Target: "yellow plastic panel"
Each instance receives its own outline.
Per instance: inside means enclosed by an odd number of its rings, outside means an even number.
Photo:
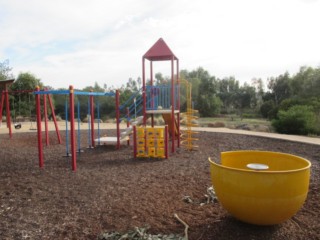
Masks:
[[[164,138],[164,128],[156,128],[155,131],[155,136],[158,138]]]
[[[162,148],[166,145],[163,143],[165,143],[164,139],[157,139],[157,147],[162,147]]]
[[[151,157],[155,157],[156,155],[155,148],[153,147],[149,147],[148,150],[148,156]]]
[[[145,139],[143,138],[138,138],[137,143],[138,147],[144,147],[145,145]]]
[[[143,148],[139,147],[138,149],[137,147],[137,156],[140,157],[144,157],[145,155],[145,148]]]
[[[150,138],[154,138],[154,128],[147,128],[147,137]]]
[[[156,153],[157,157],[164,158],[165,158],[165,152],[164,148],[157,148],[157,155]]]
[[[140,138],[145,137],[145,129],[143,128],[139,128],[138,126],[137,131],[137,136]]]
[[[154,147],[155,145],[154,139],[148,139],[147,142],[147,146],[150,147]]]

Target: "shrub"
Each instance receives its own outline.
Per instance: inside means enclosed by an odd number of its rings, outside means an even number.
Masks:
[[[56,115],[56,121],[62,121],[62,119],[60,115]]]
[[[282,133],[293,134],[304,135],[316,133],[316,116],[313,111],[312,107],[301,105],[296,105],[291,107],[286,111],[280,110],[278,113],[278,119],[274,119],[272,122],[272,126],[275,128],[276,132]]]
[[[265,118],[271,119],[275,117],[277,110],[276,112],[276,107],[274,101],[270,100],[265,102],[261,105],[260,109],[261,115]]]
[[[225,124],[222,122],[216,122],[212,123],[208,123],[208,127],[216,128],[220,128],[225,127]]]

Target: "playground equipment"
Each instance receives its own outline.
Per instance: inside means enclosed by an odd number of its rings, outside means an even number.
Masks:
[[[70,133],[71,137],[70,138],[71,150],[70,154],[67,149],[68,156],[71,155],[72,159],[71,163],[72,165],[72,170],[75,171],[76,169],[76,152],[75,129],[75,121],[74,107],[75,109],[74,100],[74,95],[82,95],[89,96],[90,100],[91,129],[91,143],[93,147],[95,146],[94,131],[94,103],[93,96],[116,96],[116,105],[117,112],[116,114],[118,120],[119,116],[118,108],[119,102],[119,92],[113,93],[107,93],[85,92],[81,92],[75,91],[71,85],[68,90],[52,90],[40,91],[39,86],[34,93],[36,96],[37,127],[38,145],[39,166],[41,169],[44,165],[44,161],[42,141],[41,113],[40,99],[40,95],[48,95],[50,94],[65,95],[69,96],[69,106],[66,107],[66,114],[69,108],[70,122]],[[117,148],[120,148],[120,134],[119,121],[117,121],[117,140],[116,144]]]
[[[9,79],[11,80],[0,81],[0,85],[1,89],[3,89],[1,97],[0,114],[0,124],[2,124],[2,117],[4,105],[5,103],[6,117],[6,121],[7,127],[9,130],[9,135],[11,139],[12,137],[12,130],[11,125],[10,110],[9,99],[8,90],[8,86],[12,84],[14,81],[14,79]]]
[[[190,151],[197,149],[198,146],[195,143],[195,141],[199,140],[198,138],[194,137],[195,135],[199,133],[200,132],[193,131],[192,128],[198,126],[195,122],[197,118],[194,114],[198,112],[198,111],[193,109],[192,102],[192,84],[185,80],[181,80],[181,82],[185,84],[186,88],[186,95],[187,109],[186,113],[182,113],[181,116],[184,120],[185,118],[186,129],[182,130],[181,141],[181,145]]]
[[[143,116],[143,125],[146,125],[147,115],[151,115],[151,126],[154,127],[154,114],[162,114],[165,121],[168,126],[168,131],[171,138],[171,153],[175,152],[175,140],[177,140],[177,147],[180,147],[180,92],[179,69],[179,59],[176,57],[161,37],[143,56],[142,61],[142,82]],[[153,86],[153,61],[171,61],[171,81],[168,85],[158,86]],[[150,85],[146,87],[145,59],[150,60]]]
[[[168,126],[162,127],[138,127],[134,126],[133,128],[134,134],[133,132],[134,146],[134,158],[140,157],[163,158],[168,158]]]
[[[74,117],[74,95],[89,95],[88,114],[88,123],[89,135],[88,144],[90,148],[95,147],[95,143],[102,144],[115,144],[118,149],[121,143],[126,142],[129,144],[129,136],[133,133],[133,129],[137,126],[142,125],[146,126],[147,117],[151,117],[151,127],[154,128],[154,114],[161,114],[165,122],[168,127],[166,128],[171,140],[171,152],[175,152],[175,141],[177,141],[177,146],[180,147],[180,92],[179,69],[179,61],[161,37],[144,55],[142,61],[143,74],[142,77],[142,87],[141,91],[132,95],[124,105],[119,106],[119,90],[114,93],[106,93],[80,92],[74,91],[71,85],[68,90],[52,90],[40,91],[38,87],[34,93],[36,97],[37,125],[38,137],[39,165],[42,169],[44,163],[42,146],[41,125],[40,95],[58,94],[62,95],[69,96],[69,107],[66,105],[66,114],[69,108],[70,122],[70,134],[71,150],[70,154],[67,143],[67,156],[72,156],[72,170],[76,171],[76,151]],[[94,107],[93,96],[115,96],[116,104],[116,113],[117,137],[99,137],[95,139],[94,134]],[[171,61],[171,81],[167,84],[153,86],[153,61]],[[152,150],[151,141],[148,146],[148,156],[155,155],[153,156],[168,157],[168,138],[165,133],[166,139],[157,139],[157,150],[152,154]],[[145,65],[145,59],[150,60],[150,84],[146,86]],[[119,124],[122,119],[127,119],[127,127],[121,134]],[[120,118],[120,111],[126,109],[125,117]],[[132,109],[134,109],[134,120],[130,119],[130,115],[132,115]],[[133,100],[134,104],[128,107],[126,104]],[[143,116],[136,117],[140,112]],[[165,144],[165,149],[163,149],[161,144]],[[78,120],[78,131],[80,129]],[[78,153],[81,148],[78,146]],[[67,126],[65,131],[68,132]],[[66,136],[67,141],[70,140]],[[166,153],[159,153],[162,151]],[[98,109],[98,115],[100,114]],[[138,106],[140,104],[143,106]]]
[[[307,196],[309,184],[310,172],[311,163],[307,159],[292,155],[283,153],[259,151],[236,151],[221,153],[221,164],[214,163],[209,157],[212,182],[218,198],[223,207],[238,219],[248,223],[260,225],[271,225],[278,224],[292,217],[302,206]]]
[[[16,104],[17,106],[18,105],[18,113],[20,116],[20,97],[23,94],[28,94],[29,104],[30,129],[31,130],[35,130],[32,125],[31,112],[30,97],[34,91],[35,90],[21,90],[9,91],[7,90],[8,86],[12,84],[14,82],[14,78],[10,80],[0,81],[0,87],[5,90],[3,90],[1,94],[0,111],[0,126],[2,122],[3,109],[4,110],[5,108],[6,113],[6,117],[7,127],[9,130],[9,135],[11,139],[12,137],[12,128],[11,124],[13,121],[13,125],[15,129],[19,129],[22,127],[22,123],[17,121],[16,114],[17,116]],[[11,111],[9,101],[10,96],[13,96],[12,104],[13,106],[13,119],[11,116]],[[50,96],[48,96],[48,101],[49,101],[53,117],[55,118],[52,102],[50,98]],[[15,94],[19,96],[19,99],[18,104],[14,99]],[[44,102],[47,99],[43,99]]]

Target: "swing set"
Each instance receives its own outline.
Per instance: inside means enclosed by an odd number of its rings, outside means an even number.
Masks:
[[[77,164],[76,165],[77,157],[77,152],[81,154],[80,137],[80,104],[78,100],[77,105],[78,133],[78,138],[76,143],[75,132],[75,104],[74,99],[75,95],[84,96],[89,96],[88,103],[88,144],[88,148],[94,148],[97,140],[100,145],[100,124],[98,120],[98,139],[95,139],[94,116],[94,96],[114,96],[116,105],[116,117],[117,121],[116,128],[117,135],[116,140],[116,148],[119,149],[120,145],[123,140],[120,135],[120,127],[119,96],[119,91],[107,93],[97,92],[87,92],[75,91],[71,85],[68,90],[48,90],[40,91],[39,86],[34,93],[36,97],[36,117],[37,127],[38,149],[39,167],[42,168],[44,167],[44,159],[42,137],[42,126],[40,96],[42,95],[46,96],[53,95],[66,95],[65,107],[66,135],[66,156],[72,158],[71,163],[72,170],[76,172]],[[48,132],[45,101],[43,101],[44,116],[45,124],[46,140],[47,146],[49,143]],[[100,118],[100,106],[97,102],[97,117]],[[61,141],[59,131],[56,124],[57,135],[58,133],[59,144]],[[68,124],[70,127],[70,140],[69,137],[69,129]],[[70,141],[71,148],[69,152],[69,142]]]
[[[13,125],[15,129],[21,129],[22,125],[21,123],[16,121],[16,113],[17,115],[16,106],[16,102],[14,96],[18,95],[19,96],[18,107],[18,113],[20,116],[21,95],[24,94],[28,94],[28,96],[29,102],[28,102],[30,118],[31,118],[31,106],[30,102],[31,102],[30,98],[31,94],[35,90],[22,90],[8,91],[8,86],[12,84],[14,82],[14,78],[10,80],[0,81],[0,87],[3,89],[1,93],[0,108],[0,126],[2,122],[3,113],[4,109],[6,113],[6,123],[7,127],[9,130],[9,135],[11,139],[12,137],[12,119],[13,121]],[[11,117],[10,102],[10,96],[13,96],[12,104],[13,108],[13,118]]]

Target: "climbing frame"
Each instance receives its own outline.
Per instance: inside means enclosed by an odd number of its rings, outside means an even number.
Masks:
[[[133,132],[134,142],[134,158],[142,157],[153,158],[168,158],[168,126],[162,127],[138,127],[134,126]]]

